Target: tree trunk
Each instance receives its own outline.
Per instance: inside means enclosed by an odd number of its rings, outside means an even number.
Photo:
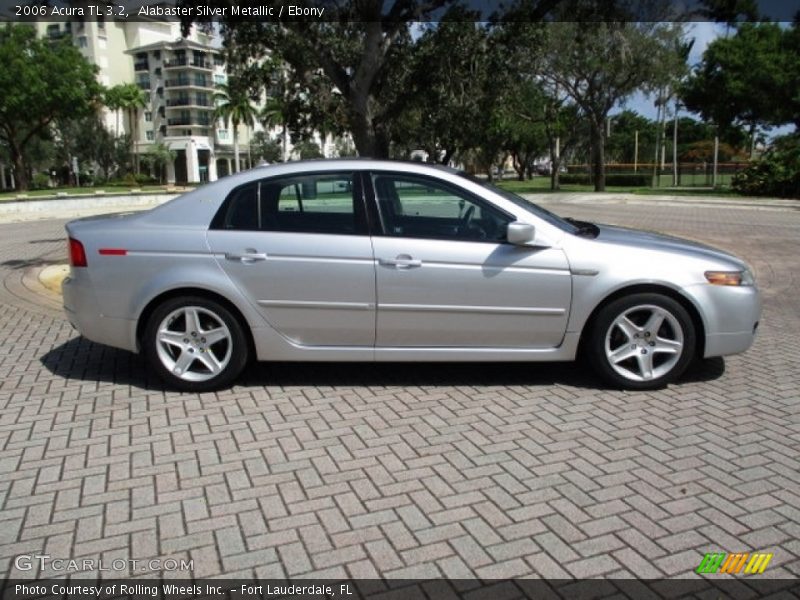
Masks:
[[[238,139],[238,124],[233,126],[233,139],[234,153],[235,161],[234,159],[235,172],[239,173],[241,169],[240,166],[240,161]]]
[[[519,155],[515,153],[513,156],[513,160],[514,168],[517,174],[517,181],[525,181],[525,165],[524,161],[520,159]]]
[[[15,145],[11,145],[10,148],[11,157],[14,167],[14,175],[15,177],[17,190],[22,191],[27,191],[29,188],[29,180],[25,162],[21,153]]]
[[[286,122],[283,123],[282,138],[282,159],[284,163],[288,162],[288,126]]]
[[[673,146],[672,150],[673,174],[673,187],[678,186],[679,175],[678,170],[677,153],[678,131],[678,117],[679,103],[676,98],[673,122]]]
[[[354,143],[359,156],[381,159],[389,158],[389,141],[385,131],[373,125],[374,121],[372,112],[368,105],[369,101],[368,96],[364,93],[355,92],[350,95],[350,99],[352,108],[348,111]]]
[[[600,119],[599,122],[595,119],[590,119],[590,133],[592,160],[592,167],[595,191],[600,192],[605,191],[605,183],[604,128],[604,119]]]
[[[550,160],[551,167],[550,180],[551,191],[556,191],[560,189],[559,174],[561,161],[560,144],[560,138],[557,136],[549,138]]]
[[[134,147],[134,156],[135,174],[138,175],[140,174],[140,157],[138,151],[138,109],[134,107],[133,112],[133,124],[132,129],[134,137],[133,141]]]

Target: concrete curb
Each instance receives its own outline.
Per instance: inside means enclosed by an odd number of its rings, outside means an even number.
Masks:
[[[143,194],[111,196],[101,195],[90,197],[80,197],[60,199],[13,201],[6,201],[0,202],[0,223],[20,222],[34,220],[62,218],[67,219],[97,214],[143,210],[162,204],[178,196],[182,193]]]

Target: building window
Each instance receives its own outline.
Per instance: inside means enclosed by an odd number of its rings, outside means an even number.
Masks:
[[[229,133],[227,129],[218,129],[217,132],[217,137],[221,140],[227,140],[228,138]]]
[[[87,48],[88,46],[88,41],[86,36],[80,36],[78,39],[78,44],[79,48]]]
[[[214,80],[215,84],[220,85],[225,84],[227,79],[226,75],[222,74],[215,74],[214,76]]]
[[[224,60],[221,54],[215,54],[214,57],[214,65],[217,66],[223,66],[224,64]]]
[[[154,141],[154,131],[152,130],[147,130],[146,133],[146,139],[149,141]]]
[[[152,112],[148,111],[145,111],[144,115],[145,117],[145,121],[150,122],[152,121]]]

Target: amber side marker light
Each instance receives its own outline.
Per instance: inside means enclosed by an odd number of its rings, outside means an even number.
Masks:
[[[742,286],[753,285],[753,278],[748,271],[706,271],[704,275],[708,282],[713,285],[732,286]]]

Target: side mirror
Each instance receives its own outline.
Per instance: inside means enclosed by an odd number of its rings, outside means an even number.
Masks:
[[[512,244],[519,245],[525,245],[534,241],[535,237],[535,227],[532,225],[518,221],[509,223],[507,227],[507,241]]]

